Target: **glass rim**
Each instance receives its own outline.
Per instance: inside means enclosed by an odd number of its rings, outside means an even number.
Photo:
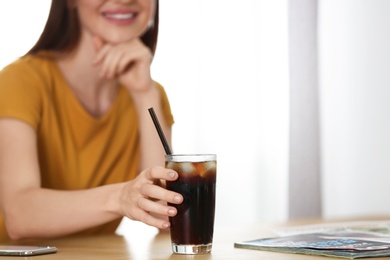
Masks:
[[[170,162],[197,162],[212,161],[216,161],[217,157],[217,155],[215,154],[173,154],[169,155],[165,155],[165,161]]]

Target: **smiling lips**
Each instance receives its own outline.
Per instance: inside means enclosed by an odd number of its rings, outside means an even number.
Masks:
[[[109,22],[119,25],[127,25],[133,22],[137,15],[137,13],[132,11],[107,11],[109,12],[104,12],[103,15]]]

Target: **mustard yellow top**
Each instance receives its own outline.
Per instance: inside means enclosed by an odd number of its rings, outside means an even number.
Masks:
[[[91,116],[78,101],[64,79],[55,61],[49,58],[28,55],[14,62],[0,71],[0,118],[10,117],[19,119],[29,124],[36,130],[38,143],[37,144],[41,174],[42,186],[46,188],[65,190],[85,189],[107,184],[122,182],[135,178],[138,172],[140,151],[138,137],[138,123],[136,110],[131,97],[125,89],[121,87],[111,108],[106,114],[98,118]],[[82,232],[80,234],[92,234],[113,233],[120,222],[120,219]],[[169,103],[163,87],[157,83],[156,84],[161,93],[161,99],[163,111],[167,124],[171,126],[174,122]],[[3,219],[0,212],[0,242],[9,239],[6,233]]]

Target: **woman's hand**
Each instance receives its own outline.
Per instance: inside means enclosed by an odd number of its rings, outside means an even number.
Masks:
[[[167,190],[163,187],[162,182],[169,181],[173,181],[178,178],[178,174],[171,170],[160,167],[154,167],[142,171],[134,180],[130,181],[123,187],[120,200],[122,214],[133,220],[138,220],[155,227],[162,229],[167,229],[170,225],[167,216],[174,216],[178,213],[175,208],[167,205],[167,202],[175,204],[180,204],[183,200],[183,196],[177,193]]]
[[[152,81],[150,73],[150,67],[153,56],[148,47],[144,45],[142,41],[138,38],[130,41],[113,45],[104,42],[101,38],[94,36],[93,41],[96,51],[96,56],[93,61],[93,65],[100,66],[100,77],[108,79],[118,78],[119,82],[125,86],[129,91],[148,91],[152,86]]]

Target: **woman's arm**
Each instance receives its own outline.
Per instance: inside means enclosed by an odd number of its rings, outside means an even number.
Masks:
[[[14,119],[0,119],[0,206],[5,219],[7,229],[11,239],[52,237],[63,236],[111,221],[122,216],[127,216],[132,219],[143,221],[148,224],[161,228],[169,226],[169,222],[152,217],[149,213],[171,216],[177,214],[173,207],[158,204],[153,200],[162,200],[174,203],[179,203],[183,200],[180,195],[166,190],[153,184],[159,179],[174,180],[178,174],[163,168],[151,168],[144,171],[135,179],[130,182],[103,186],[87,190],[69,191],[60,191],[41,188],[36,142],[36,135],[34,129],[24,122]]]
[[[152,87],[146,91],[142,92],[138,91],[132,91],[131,93],[137,108],[139,127],[141,149],[140,168],[142,169],[154,166],[164,166],[165,162],[164,158],[165,152],[163,146],[148,110],[152,106],[155,111],[164,133],[169,144],[171,147],[171,127],[166,124],[164,115],[162,113],[161,97],[159,91],[152,81]]]
[[[153,166],[164,166],[164,150],[148,111],[148,108],[153,107],[160,122],[167,140],[170,144],[171,136],[171,128],[166,123],[162,111],[161,96],[150,75],[150,65],[153,57],[151,51],[144,45],[140,39],[136,39],[116,45],[112,45],[104,42],[101,38],[94,36],[93,41],[97,53],[93,63],[100,68],[100,74],[102,78],[110,79],[117,78],[121,84],[127,88],[135,103],[138,115],[141,150],[141,156],[140,169]]]
[[[12,119],[1,119],[0,124],[0,191],[1,205],[9,235],[15,240],[26,236],[31,237],[48,237],[65,235],[107,222],[120,217],[117,203],[122,184],[112,185],[89,190],[71,191],[58,191],[41,188],[39,167],[38,162],[35,131],[26,123]]]

